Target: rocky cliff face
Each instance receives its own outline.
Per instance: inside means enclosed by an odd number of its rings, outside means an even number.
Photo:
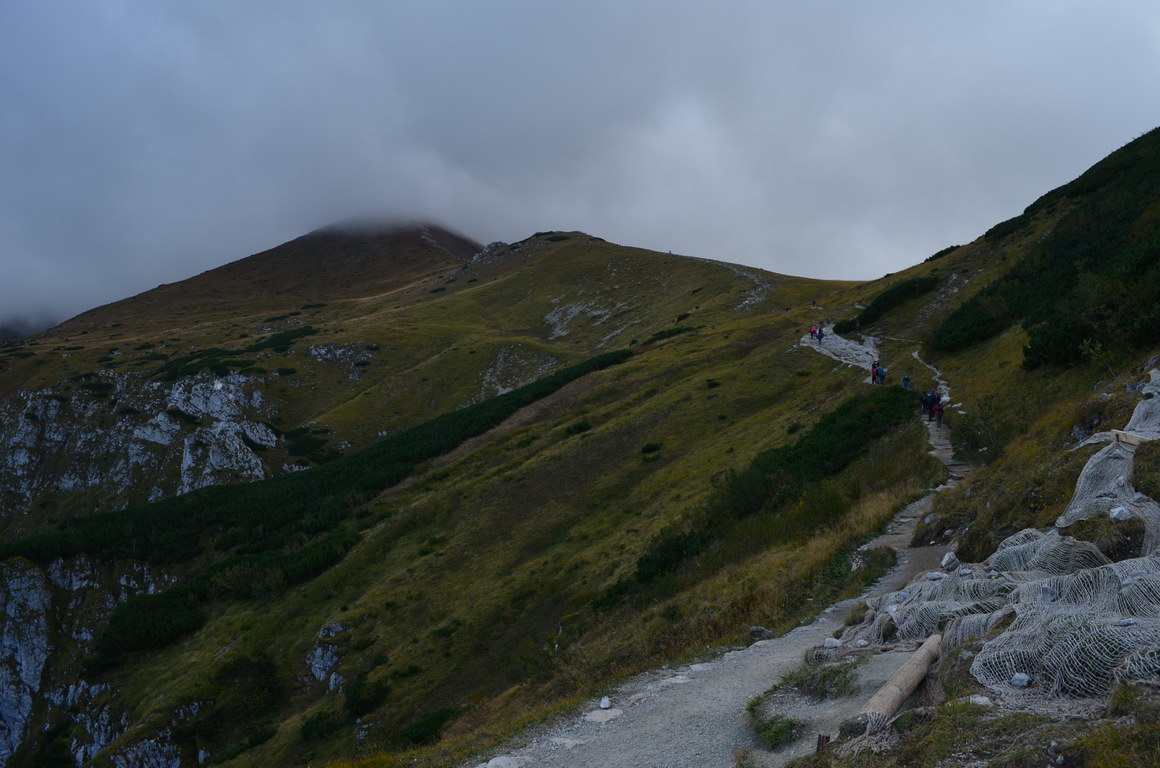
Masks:
[[[206,372],[172,382],[151,381],[143,374],[105,372],[79,380],[65,381],[43,390],[18,392],[0,405],[0,443],[8,447],[0,456],[0,523],[19,529],[45,498],[92,507],[122,507],[188,492],[212,484],[262,479],[269,474],[259,453],[278,444],[277,434],[265,423],[275,411],[258,389],[256,378],[236,373],[222,377]],[[152,593],[173,580],[142,565],[115,567],[82,558],[41,567],[20,559],[0,562],[0,767],[6,766],[19,747],[29,739],[34,724],[54,722],[67,710],[85,736],[71,739],[66,748],[80,766],[125,734],[133,719],[107,687],[85,682],[80,661],[92,654],[94,640],[116,606],[136,594]],[[175,752],[158,733],[151,743],[136,743],[117,757],[123,765],[179,765]]]
[[[123,733],[130,723],[130,714],[116,704],[115,692],[105,685],[91,685],[83,679],[81,661],[92,653],[95,634],[117,606],[136,594],[153,593],[170,585],[174,578],[143,565],[117,568],[92,562],[84,557],[70,561],[58,560],[43,568],[18,558],[0,563],[0,674],[0,767],[7,765],[20,746],[30,737],[33,724],[55,722],[61,712],[69,711],[85,736],[71,740],[67,747],[78,765],[84,764]]]
[[[30,512],[39,498],[49,496],[85,498],[94,506],[119,507],[155,500],[217,483],[257,480],[268,475],[258,451],[276,445],[278,438],[265,422],[275,411],[257,389],[255,378],[237,373],[218,378],[207,371],[172,382],[150,381],[144,374],[104,372],[79,381],[66,381],[46,389],[18,393],[0,405],[0,443],[9,447],[0,457],[0,487],[4,492],[0,513],[11,520]]]

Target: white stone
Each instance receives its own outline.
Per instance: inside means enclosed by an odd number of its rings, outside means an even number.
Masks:
[[[597,710],[587,713],[584,717],[585,721],[601,724],[606,723],[623,715],[623,709],[615,708],[604,710]]]
[[[927,580],[932,581],[937,581],[945,578],[945,574],[938,572],[928,572],[926,575]]]
[[[970,703],[981,706],[993,706],[993,701],[989,697],[981,695],[973,695],[969,697]]]
[[[607,696],[603,696],[599,703],[599,709],[606,710],[611,708],[611,699]]]
[[[836,638],[830,637],[825,639],[823,643],[823,647],[829,649],[833,649],[842,647],[842,642]]]
[[[1011,685],[1018,688],[1025,688],[1031,685],[1031,677],[1025,673],[1020,672],[1013,675],[1010,681]]]

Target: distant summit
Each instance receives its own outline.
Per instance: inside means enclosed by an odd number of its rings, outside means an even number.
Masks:
[[[381,295],[426,278],[466,264],[484,247],[475,241],[433,223],[360,219],[327,226],[265,251],[234,261],[177,283],[165,284],[136,296],[85,312],[67,323],[71,326],[107,325],[131,318],[135,323],[154,314],[158,323],[169,326],[182,315],[198,322],[308,304]]]

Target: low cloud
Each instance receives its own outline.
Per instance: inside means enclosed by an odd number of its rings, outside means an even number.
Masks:
[[[0,19],[0,316],[69,315],[243,257],[334,221],[369,213],[436,220],[482,241],[519,239],[539,229],[579,229],[618,242],[819,277],[870,278],[911,265],[944,246],[971,239],[1160,121],[1160,106],[1140,94],[1160,91],[1160,10],[1144,2],[1034,2],[992,7],[940,7],[914,1],[888,4],[647,1],[600,0],[572,6],[530,0],[332,3],[115,1],[63,8],[44,3],[4,4]]]

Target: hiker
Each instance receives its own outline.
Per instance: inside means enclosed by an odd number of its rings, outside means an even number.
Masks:
[[[902,385],[905,390],[910,390],[910,378],[908,374],[903,374],[902,379]]]
[[[809,331],[811,339],[816,339],[817,337],[818,328],[816,324],[810,327]]]
[[[884,386],[886,382],[886,376],[887,372],[884,367],[878,366],[878,372],[879,384]]]
[[[929,416],[931,404],[931,397],[929,392],[924,392],[921,397],[921,405],[922,403],[923,414]]]
[[[927,396],[929,400],[928,418],[928,422],[933,420],[935,415],[935,408],[937,404],[941,409],[941,394],[937,389],[933,389]]]
[[[822,328],[818,326],[817,333],[817,340],[820,344],[824,337],[824,332]]]
[[[941,427],[942,423],[943,410],[943,405],[940,398],[933,404],[932,409],[935,417],[936,427]]]
[[[872,384],[878,384],[878,361],[873,361],[870,368],[870,376]]]

